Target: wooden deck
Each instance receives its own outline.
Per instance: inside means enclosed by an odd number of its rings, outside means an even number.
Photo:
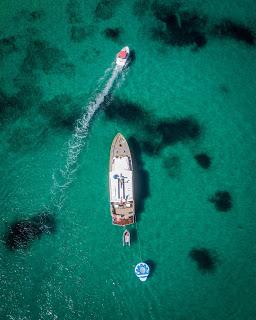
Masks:
[[[128,157],[130,161],[130,170],[132,170],[132,166],[131,155],[129,147],[127,142],[123,136],[119,132],[114,139],[111,146],[110,155],[109,167],[109,171],[112,171],[113,158],[115,157],[124,156],[128,156]]]
[[[126,208],[114,208],[113,210],[113,214],[120,215],[128,215],[133,213],[133,207],[130,207]]]
[[[112,215],[112,224],[117,225],[123,226],[127,225],[132,224],[135,222],[135,218],[134,215],[131,217],[126,219],[122,218],[120,218],[117,216]]]

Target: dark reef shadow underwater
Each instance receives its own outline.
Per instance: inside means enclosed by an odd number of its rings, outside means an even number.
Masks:
[[[141,105],[130,101],[126,99],[121,99],[117,97],[111,101],[107,108],[104,109],[106,119],[111,121],[116,120],[122,121],[136,130],[139,129],[143,134],[143,138],[139,139],[140,146],[145,153],[151,156],[158,156],[162,150],[168,146],[181,142],[187,142],[199,139],[202,132],[202,127],[194,117],[185,117],[178,119],[159,119],[154,115],[144,110]]]
[[[148,171],[147,171],[143,168],[143,164],[140,145],[139,144],[135,137],[129,137],[128,142],[130,149],[133,161],[134,179],[135,183],[134,184],[135,206],[136,214],[136,220],[138,221],[141,213],[144,211],[144,203],[146,199],[150,196],[149,175]]]
[[[10,225],[7,232],[4,237],[5,243],[7,248],[11,250],[22,249],[27,249],[31,245],[33,241],[41,238],[43,234],[50,234],[56,232],[56,220],[55,216],[47,212],[43,212],[27,219],[15,222]]]
[[[232,208],[232,198],[229,192],[227,191],[218,191],[208,200],[212,203],[213,203],[217,211],[227,212],[228,211]]]
[[[255,45],[256,39],[253,29],[246,26],[231,19],[223,19],[218,23],[214,25],[210,23],[211,18],[196,10],[189,10],[185,8],[185,6],[178,2],[169,3],[169,5],[161,4],[157,1],[154,1],[151,6],[151,10],[155,18],[158,23],[158,27],[152,27],[150,36],[153,40],[161,42],[168,46],[185,47],[190,47],[195,51],[206,46],[209,40],[213,37],[220,39],[230,39],[241,42],[251,46]]]
[[[189,253],[189,257],[196,263],[199,271],[204,274],[208,273],[212,273],[216,270],[217,262],[218,262],[217,255],[210,250],[209,250],[205,248],[192,248]]]

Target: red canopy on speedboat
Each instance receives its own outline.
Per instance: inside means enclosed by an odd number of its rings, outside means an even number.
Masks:
[[[126,51],[120,51],[120,54],[119,52],[118,57],[122,58],[122,59],[126,58]]]

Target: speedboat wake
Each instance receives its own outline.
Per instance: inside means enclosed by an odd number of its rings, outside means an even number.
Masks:
[[[73,180],[75,171],[77,170],[78,159],[86,140],[91,122],[95,114],[104,102],[105,107],[111,101],[108,96],[115,88],[120,86],[124,79],[122,76],[122,67],[117,62],[117,57],[116,59],[116,66],[113,62],[111,75],[104,87],[99,93],[97,88],[95,93],[94,93],[85,110],[81,117],[76,121],[76,125],[73,133],[68,143],[66,161],[64,167],[58,170],[53,175],[53,185],[51,190],[52,198],[52,203],[55,209],[60,211],[64,203],[66,195],[65,191]],[[109,74],[110,70],[109,68],[105,71],[105,75]],[[101,81],[99,81],[98,87],[101,86]],[[104,75],[101,80],[105,79]]]

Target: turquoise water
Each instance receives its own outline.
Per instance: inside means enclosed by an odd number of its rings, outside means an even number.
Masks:
[[[255,217],[256,137],[255,91],[256,87],[255,4],[252,0],[235,1],[199,1],[181,2],[119,1],[24,1],[4,1],[0,5],[0,92],[1,222],[0,226],[1,238],[0,319],[173,319],[177,320],[232,319],[256,319]],[[122,132],[129,142],[135,158],[137,203],[137,228],[131,226],[132,244],[130,248],[122,248],[122,229],[112,226],[108,200],[108,165],[110,145],[117,132]],[[125,45],[129,45],[133,52],[133,58],[129,68],[115,77],[112,64],[116,53]],[[151,268],[151,277],[142,284],[134,275],[134,266],[142,260],[148,262]],[[104,103],[93,103],[105,97]]]

